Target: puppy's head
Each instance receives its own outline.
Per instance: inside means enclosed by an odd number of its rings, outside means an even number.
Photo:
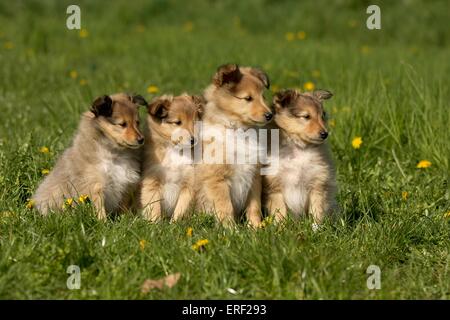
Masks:
[[[332,93],[325,90],[318,90],[311,93],[306,93],[302,94],[295,90],[286,90],[277,93],[273,99],[273,105],[275,112],[274,120],[279,127],[286,132],[290,139],[301,145],[312,144],[318,145],[323,143],[329,135],[326,127],[326,121],[325,112],[322,105],[322,101],[332,97]]]
[[[263,94],[265,90],[269,88],[270,85],[268,76],[262,71],[258,69],[249,67],[240,67],[235,64],[228,64],[219,67],[213,78],[211,89],[207,94],[207,100],[213,101],[218,108],[227,115],[230,121],[239,123],[250,126],[263,125],[271,121],[273,115],[266,103]]]
[[[139,148],[144,142],[144,138],[139,128],[139,124],[138,105],[148,105],[143,97],[139,95],[130,95],[123,93],[109,95],[104,95],[95,99],[90,110],[94,115],[94,120],[97,124],[97,127],[103,132],[105,136],[119,146],[125,148]]]
[[[194,130],[195,126],[195,122],[200,120],[203,110],[204,102],[203,97],[184,94],[176,97],[166,95],[156,98],[148,107],[148,119],[152,133],[157,135],[164,140],[169,141],[172,145],[182,147],[192,147],[198,142],[198,133]]]

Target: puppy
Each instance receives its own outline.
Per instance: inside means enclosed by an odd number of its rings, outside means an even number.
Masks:
[[[89,111],[82,115],[80,124],[72,146],[65,151],[58,160],[54,168],[39,186],[33,197],[36,207],[42,214],[46,214],[50,210],[62,209],[65,199],[76,199],[69,204],[75,205],[79,196],[88,196],[94,205],[99,219],[105,219],[107,214],[116,212],[125,201],[129,193],[139,181],[140,173],[139,148],[144,144],[144,138],[139,129],[138,109],[137,104],[147,104],[141,96],[130,96],[123,93],[110,95],[106,95],[96,98]]]
[[[249,132],[249,129],[264,126],[272,119],[272,112],[265,102],[263,95],[265,89],[269,87],[269,78],[262,70],[248,67],[240,67],[235,64],[229,64],[219,67],[210,85],[205,89],[204,94],[206,104],[202,122],[202,143],[203,161],[196,166],[196,184],[199,188],[197,195],[198,203],[202,205],[201,210],[214,213],[220,222],[226,225],[233,224],[240,213],[245,210],[249,225],[256,227],[261,223],[261,180],[258,163],[241,163],[229,161],[230,154],[235,160],[246,148],[254,155],[257,151],[256,139],[249,139],[247,146],[237,144],[233,146],[233,150],[227,150],[228,145],[223,144],[228,130],[240,129],[241,133]],[[210,145],[215,145],[216,162],[212,163],[204,160]]]
[[[192,207],[194,199],[194,181],[193,148],[197,141],[196,134],[194,130],[195,121],[199,121],[203,106],[203,101],[201,97],[184,94],[176,97],[164,95],[158,98],[149,105],[148,109],[146,137],[148,141],[144,150],[143,174],[140,193],[140,201],[144,217],[151,221],[156,221],[165,216],[169,216],[175,221],[185,216]]]
[[[275,215],[275,220],[279,221],[285,218],[289,209],[296,217],[307,214],[312,216],[316,224],[320,223],[326,215],[330,215],[338,209],[335,198],[336,190],[335,171],[331,160],[329,148],[326,142],[328,135],[324,110],[322,106],[322,101],[331,98],[332,94],[328,91],[322,90],[302,94],[294,90],[287,90],[278,93],[274,96],[273,103],[275,113],[273,126],[280,130],[279,167],[278,174],[263,176],[264,204],[270,213]]]

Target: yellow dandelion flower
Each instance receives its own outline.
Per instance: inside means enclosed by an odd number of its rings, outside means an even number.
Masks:
[[[145,26],[141,24],[140,24],[136,26],[135,31],[139,33],[141,33],[145,31]]]
[[[303,90],[309,91],[313,91],[315,88],[315,86],[313,82],[307,81],[309,82],[304,83],[303,88],[305,89]]]
[[[334,106],[332,109],[332,113],[334,114],[338,113],[338,108]]]
[[[86,203],[88,203],[90,200],[88,195],[80,195],[78,199],[79,202],[83,204]]]
[[[319,78],[321,74],[319,70],[314,70],[311,72],[312,76],[312,77],[317,78]]]
[[[48,169],[42,169],[41,172],[42,175],[48,175],[50,172],[50,170]]]
[[[450,220],[450,211],[449,211],[444,214],[444,218],[449,218]]]
[[[421,162],[420,160],[416,166],[416,168],[421,168],[419,169],[426,168],[427,168],[431,166],[433,164],[430,161],[426,160],[421,160]]]
[[[273,216],[269,216],[265,218],[262,222],[260,226],[260,228],[265,228],[273,223]]]
[[[82,38],[87,38],[89,34],[87,30],[85,29],[81,29],[79,32],[79,37]]]
[[[409,195],[410,194],[406,191],[402,191],[402,200],[406,201]]]
[[[360,50],[361,50],[361,53],[366,54],[370,53],[371,50],[369,46],[365,45],[363,46],[362,46]]]
[[[140,250],[144,250],[147,243],[147,241],[143,239],[139,241]]]
[[[297,38],[300,40],[304,40],[306,37],[306,33],[304,31],[301,31],[297,32]]]
[[[192,249],[196,251],[200,251],[205,249],[205,247],[209,242],[209,240],[207,239],[200,239],[202,240],[198,240],[195,244],[192,245]]]
[[[67,198],[64,202],[62,206],[63,211],[64,210],[68,208],[73,207],[74,203],[74,202],[73,198]]]
[[[288,41],[293,41],[295,38],[295,34],[292,32],[287,32],[285,35],[285,39]]]
[[[49,148],[45,146],[42,146],[39,150],[40,153],[44,153],[45,154],[49,153]]]
[[[183,27],[183,31],[187,32],[191,32],[193,30],[194,26],[193,22],[189,21],[188,21],[184,23]]]
[[[188,227],[186,231],[186,235],[189,237],[192,237],[193,233],[193,229],[192,227]]]
[[[87,80],[83,79],[80,79],[79,83],[82,87],[83,86],[87,85]]]
[[[4,48],[9,50],[14,48],[14,46],[13,42],[9,41],[8,41],[4,43]]]
[[[27,209],[31,209],[34,208],[35,204],[35,201],[32,199],[28,199],[27,204],[26,202],[26,207]]]
[[[75,70],[71,70],[69,74],[70,78],[75,79],[78,77],[78,72]]]
[[[147,89],[147,92],[151,94],[154,94],[159,92],[159,88],[158,87],[154,85],[150,85]]]
[[[352,147],[355,149],[359,149],[361,146],[363,141],[361,137],[357,136],[358,137],[354,137],[352,141]]]
[[[328,125],[333,128],[337,125],[336,124],[335,119],[331,119],[328,121]]]

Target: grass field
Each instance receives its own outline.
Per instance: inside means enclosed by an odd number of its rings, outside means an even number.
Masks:
[[[82,31],[66,29],[68,1],[32,1],[0,2],[0,298],[7,299],[389,299],[450,299],[450,132],[449,128],[450,72],[449,1],[377,1],[381,9],[382,29],[371,31],[366,28],[366,9],[371,1],[209,1],[154,1],[80,1]],[[210,217],[198,215],[180,224],[149,224],[139,217],[125,215],[105,223],[97,221],[89,206],[43,218],[25,206],[47,169],[51,169],[57,157],[70,143],[81,114],[98,95],[120,91],[139,92],[149,99],[160,93],[200,92],[208,83],[217,66],[229,62],[259,66],[266,70],[271,79],[272,89],[303,86],[308,82],[333,92],[334,96],[325,106],[331,118],[331,143],[338,174],[339,200],[343,213],[341,221],[313,233],[310,221],[291,222],[284,228],[270,224],[254,232],[241,225],[232,231],[218,227]],[[142,293],[140,288],[145,279],[157,279],[176,272],[182,273],[175,287]],[[78,265],[81,269],[81,290],[69,290],[66,286],[68,265]],[[378,265],[381,271],[381,290],[369,290],[366,285],[368,265]],[[206,250],[198,252],[190,247],[199,239],[209,239]],[[352,148],[352,139],[362,137],[360,149]],[[421,159],[432,163],[428,168],[416,168]],[[187,235],[187,228],[193,228],[192,236]],[[39,152],[45,146],[50,152]]]

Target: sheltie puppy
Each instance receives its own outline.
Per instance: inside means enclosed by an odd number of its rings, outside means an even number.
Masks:
[[[325,113],[321,101],[331,98],[332,94],[325,90],[318,90],[311,93],[300,93],[295,90],[285,90],[276,94],[273,99],[273,107],[275,111],[273,127],[279,130],[280,141],[279,154],[279,170],[275,175],[267,175],[263,177],[263,199],[264,207],[268,208],[270,214],[274,214],[276,222],[284,219],[289,211],[296,217],[303,215],[311,215],[317,225],[327,216],[337,212],[337,205],[335,197],[337,187],[334,168],[331,159],[329,147],[326,141],[328,134]]]
[[[200,188],[197,193],[198,209],[216,215],[218,221],[226,225],[232,225],[242,212],[246,212],[247,220],[250,226],[257,227],[261,222],[261,178],[258,163],[241,163],[229,161],[230,156],[235,159],[241,153],[249,151],[251,153],[257,152],[257,147],[255,139],[251,138],[245,143],[233,145],[231,150],[223,143],[227,134],[227,130],[239,131],[244,134],[248,131],[266,125],[273,117],[271,110],[267,105],[263,96],[265,89],[269,87],[269,80],[267,75],[259,69],[248,67],[240,67],[234,63],[220,66],[213,77],[212,83],[205,89],[204,94],[206,104],[202,121],[202,144],[203,160],[195,168],[196,185]],[[215,150],[216,161],[212,163],[204,160],[212,144],[221,150]]]
[[[83,202],[88,198],[93,202],[99,219],[105,219],[108,213],[115,213],[124,205],[130,192],[138,185],[140,174],[140,166],[139,149],[144,143],[144,138],[139,128],[139,121],[137,104],[146,104],[144,97],[118,93],[110,96],[106,95],[96,98],[89,111],[83,114],[72,145],[59,158],[50,174],[42,181],[33,197],[36,208],[43,214],[47,214],[49,210],[60,210],[64,205],[75,206],[79,200]]]
[[[146,138],[147,142],[144,149],[143,172],[140,191],[140,203],[145,219],[152,221],[157,221],[166,216],[170,217],[172,221],[185,217],[192,207],[194,199],[194,176],[193,149],[198,139],[194,130],[195,122],[199,120],[203,109],[203,98],[184,94],[176,97],[165,95],[154,100],[148,108]]]

